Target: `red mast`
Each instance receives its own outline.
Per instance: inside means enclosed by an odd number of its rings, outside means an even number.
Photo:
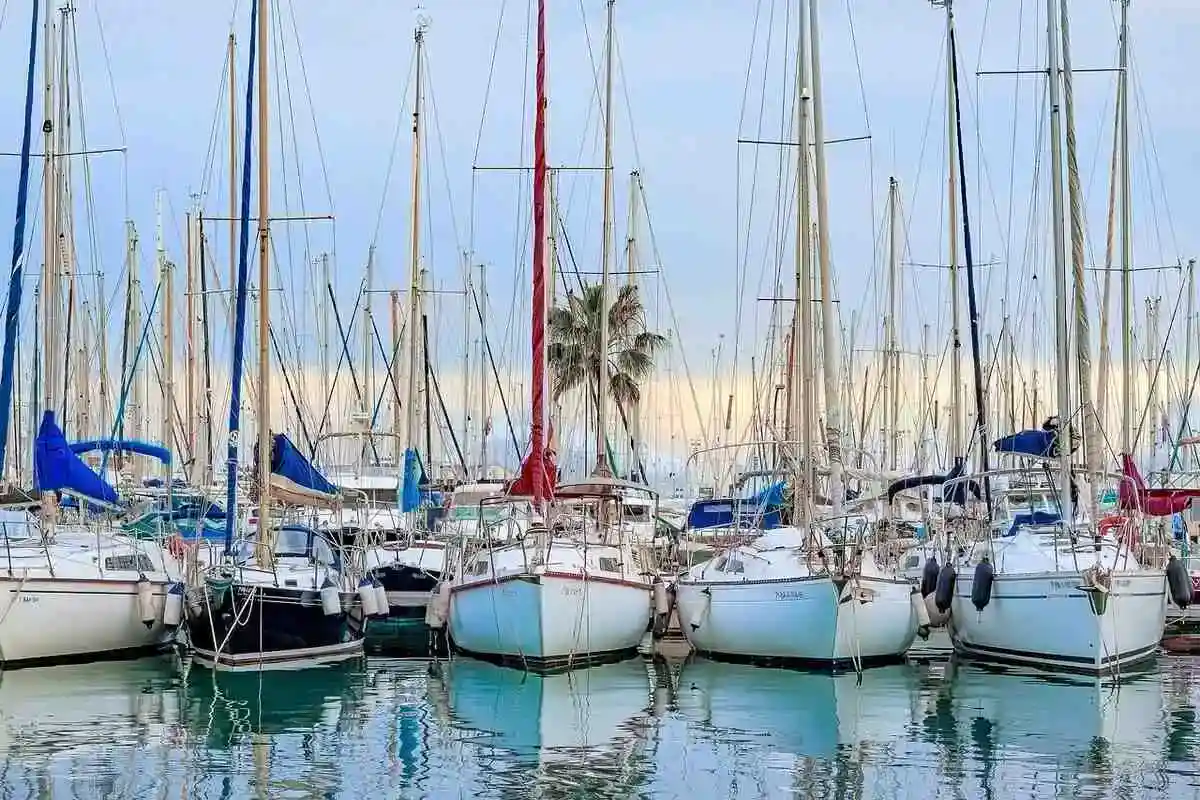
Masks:
[[[544,463],[544,418],[546,289],[545,284],[545,193],[546,175],[545,120],[546,97],[545,92],[545,0],[537,0],[537,48],[535,82],[536,86],[534,137],[532,273],[533,285],[531,328],[532,360],[531,403],[531,437],[529,461],[534,506],[540,509],[547,495],[546,477]]]

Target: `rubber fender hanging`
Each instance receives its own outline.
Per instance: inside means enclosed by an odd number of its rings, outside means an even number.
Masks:
[[[1166,569],[1166,573],[1171,600],[1181,609],[1185,609],[1191,604],[1192,596],[1192,586],[1190,577],[1183,563],[1173,555],[1170,555]]]
[[[972,603],[978,611],[982,611],[989,603],[994,579],[994,569],[990,562],[985,559],[978,564],[975,569],[971,595]]]
[[[951,615],[949,610],[945,611],[939,610],[936,604],[934,595],[932,594],[924,598],[927,613],[931,627],[944,627],[948,622]]]
[[[951,609],[957,577],[954,567],[950,564],[945,564],[939,571],[935,589],[935,604],[939,611],[946,612]]]
[[[940,569],[936,556],[931,556],[925,563],[923,570],[921,581],[920,592],[922,597],[926,597],[934,592],[936,588]]]
[[[917,623],[917,635],[924,640],[927,639],[930,633],[931,623],[925,600],[914,587],[910,595],[910,600]]]

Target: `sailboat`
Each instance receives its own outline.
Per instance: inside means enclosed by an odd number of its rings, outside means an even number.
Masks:
[[[545,140],[545,0],[539,0],[538,11],[533,193],[531,444],[519,478],[510,486],[504,502],[519,511],[531,506],[523,534],[515,541],[461,543],[456,574],[438,592],[447,591],[451,642],[461,651],[539,672],[623,659],[634,654],[650,623],[652,576],[641,571],[622,532],[623,487],[604,475],[576,487],[552,501],[557,473],[553,444],[545,441],[546,340],[546,220],[547,166]],[[612,6],[610,2],[608,60],[612,60]],[[599,412],[599,437],[603,437],[603,411]],[[605,336],[602,323],[600,339],[603,353]],[[606,208],[610,186],[606,181]]]
[[[784,513],[757,513],[749,542],[741,520],[730,519],[723,551],[681,573],[674,586],[682,630],[697,651],[716,656],[780,661],[831,669],[901,660],[917,634],[917,612],[910,583],[875,559],[876,531],[865,514],[845,513],[839,426],[839,386],[834,373],[838,364],[829,260],[823,140],[821,124],[815,4],[800,4],[798,107],[796,269],[790,384],[789,430],[798,432],[801,441],[781,443],[790,451],[790,499],[783,498]],[[815,400],[809,378],[813,357],[811,234],[810,145],[815,156],[817,245],[822,305],[823,366],[829,470],[825,494],[832,504],[823,512],[817,510],[815,454],[812,439]],[[769,510],[756,501],[752,504],[763,512]]]
[[[295,506],[336,507],[341,503],[337,489],[311,464],[285,434],[270,434],[268,335],[269,299],[267,130],[259,131],[258,239],[259,253],[259,374],[257,424],[259,440],[255,449],[258,506],[254,519],[244,520],[251,537],[235,547],[235,529],[242,520],[238,510],[238,452],[248,286],[251,148],[256,55],[262,47],[257,74],[261,119],[266,119],[267,0],[251,0],[253,27],[250,39],[241,201],[239,257],[236,296],[229,430],[224,555],[221,562],[208,568],[188,591],[186,625],[189,642],[200,664],[217,669],[261,669],[345,660],[361,654],[366,623],[354,580],[357,564],[349,547],[311,526],[276,522],[272,499]]]
[[[43,315],[44,409],[34,448],[34,484],[41,501],[6,507],[0,514],[0,530],[3,536],[0,571],[0,665],[7,669],[27,665],[120,657],[157,650],[169,641],[173,630],[162,623],[168,586],[179,575],[179,566],[157,541],[131,539],[99,515],[119,509],[117,491],[83,462],[64,436],[55,414],[62,396],[61,350],[56,309],[59,283],[58,237],[53,223],[45,225],[46,243],[43,282],[46,311]],[[0,472],[7,449],[24,266],[24,234],[28,189],[35,64],[40,4],[34,0],[31,26],[23,138],[12,265],[6,314],[2,373],[0,377]],[[56,220],[58,172],[52,114],[54,85],[48,76],[45,131],[47,220]],[[47,3],[44,30],[48,46],[56,29]],[[64,513],[62,507],[69,498],[74,509]]]
[[[1149,547],[1135,553],[1133,537],[1118,537],[1096,525],[1092,484],[1107,478],[1088,466],[1078,471],[1071,456],[1082,443],[1088,463],[1100,453],[1090,408],[1089,341],[1083,283],[1082,223],[1078,214],[1071,214],[1073,270],[1068,273],[1063,190],[1062,113],[1066,112],[1070,193],[1075,207],[1079,188],[1073,149],[1068,22],[1066,5],[1048,0],[1048,69],[1051,151],[1058,416],[1047,420],[1040,429],[1023,430],[993,441],[989,448],[1016,462],[1012,468],[991,470],[985,424],[976,423],[981,470],[944,483],[943,497],[950,506],[983,505],[982,531],[956,569],[952,563],[943,566],[937,594],[939,609],[951,612],[950,633],[956,652],[975,659],[1098,675],[1112,674],[1155,655],[1162,635],[1166,606],[1166,572]],[[974,362],[977,420],[986,420],[980,362],[978,313],[976,308],[966,186],[960,183]],[[1073,431],[1069,302],[1075,302],[1075,348],[1082,379],[1077,384],[1085,429],[1080,442]],[[955,93],[958,85],[954,26],[949,25],[949,49]],[[961,119],[956,119],[961,174],[964,178]],[[1060,81],[1067,89],[1060,105]]]

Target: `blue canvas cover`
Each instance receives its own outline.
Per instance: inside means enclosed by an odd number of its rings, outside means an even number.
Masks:
[[[299,505],[331,505],[341,501],[338,488],[325,478],[284,434],[276,434],[272,437],[271,460],[271,491],[281,500]]]
[[[404,456],[404,467],[400,498],[400,508],[402,512],[408,512],[417,509],[421,503],[420,486],[426,482],[426,477],[416,450],[412,448],[406,448]]]
[[[1045,458],[1053,457],[1053,449],[1057,433],[1053,431],[1029,429],[1017,432],[996,440],[993,444],[993,448],[998,452],[1010,453]]]
[[[171,464],[172,459],[170,451],[165,447],[153,443],[136,440],[114,439],[94,439],[74,442],[70,444],[70,449],[77,454],[95,451],[113,451],[123,453],[134,453],[152,457],[167,465]]]
[[[1057,523],[1061,521],[1061,515],[1055,512],[1038,511],[1015,513],[1010,527],[1005,536],[1010,536],[1015,535],[1019,528],[1023,526],[1040,525],[1045,525]]]
[[[35,444],[34,475],[35,489],[39,491],[60,491],[76,495],[99,504],[116,505],[118,501],[116,490],[88,467],[71,449],[62,431],[57,424],[52,410],[46,410],[43,416]]]
[[[689,511],[686,526],[691,529],[700,529],[732,526],[757,528],[766,530],[780,527],[782,523],[779,507],[775,507],[760,505],[755,498],[716,498],[709,500],[703,500],[695,502]]]

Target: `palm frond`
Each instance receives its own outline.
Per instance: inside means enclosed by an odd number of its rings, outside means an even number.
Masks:
[[[585,284],[581,291],[568,293],[565,304],[556,306],[548,313],[548,359],[551,372],[551,393],[554,400],[575,389],[593,384],[603,361],[609,372],[607,385],[610,396],[625,408],[640,400],[640,384],[653,372],[655,355],[669,343],[667,336],[645,330],[645,313],[637,285],[629,284],[619,287],[612,297],[608,310],[609,336],[608,351],[602,360],[600,353],[599,331],[601,315],[601,288],[599,284]]]

